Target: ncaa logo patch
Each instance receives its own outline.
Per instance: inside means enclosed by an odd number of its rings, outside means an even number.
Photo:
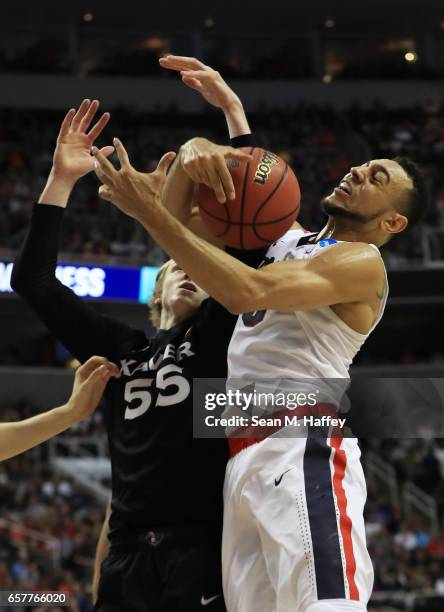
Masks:
[[[319,245],[321,248],[327,246],[337,243],[337,240],[336,240],[332,238],[327,238],[329,239],[324,239],[319,242]]]

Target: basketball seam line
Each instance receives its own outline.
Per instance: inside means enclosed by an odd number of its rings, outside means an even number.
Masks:
[[[217,236],[218,237],[220,237],[224,235],[229,231],[231,224],[231,218],[229,208],[226,202],[223,203],[225,209],[226,215],[226,224],[227,224],[226,228],[223,233]]]
[[[244,175],[242,195],[241,199],[240,218],[241,223],[243,223],[243,220],[245,204],[246,186],[248,178],[250,166],[250,162],[247,162],[246,170]],[[243,225],[239,224],[240,234],[240,245],[241,249],[245,249],[244,248]],[[253,152],[255,147],[251,147],[250,152],[250,156]]]
[[[287,163],[280,178],[278,182],[271,192],[260,205],[256,211],[253,217],[252,221],[252,225],[256,224],[256,219],[262,209],[268,202],[273,196],[283,182],[286,176],[288,170],[288,166]]]
[[[273,225],[271,224],[277,223],[284,220],[293,214],[297,211],[299,207],[297,205],[294,209],[282,217],[275,219],[271,220],[273,221],[256,222],[255,225],[260,226]],[[199,204],[200,208],[210,217],[215,220],[225,223],[226,219],[221,218],[215,215],[209,211],[203,206]],[[251,223],[236,221],[230,221],[231,225],[238,225],[243,226],[252,227]]]
[[[288,165],[286,162],[285,167],[280,179],[275,187],[272,191],[262,203],[256,211],[253,218],[252,223],[252,227],[253,231],[257,238],[264,240],[259,235],[256,230],[256,219],[260,212],[270,200],[277,191],[284,181],[288,173]]]

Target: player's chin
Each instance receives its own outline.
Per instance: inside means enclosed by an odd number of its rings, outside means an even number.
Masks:
[[[321,207],[322,211],[331,216],[339,212],[346,210],[344,203],[333,193],[326,197],[321,200]]]
[[[204,292],[199,290],[193,291],[186,289],[179,289],[176,298],[176,304],[179,308],[188,310],[192,311],[196,310],[207,296]]]

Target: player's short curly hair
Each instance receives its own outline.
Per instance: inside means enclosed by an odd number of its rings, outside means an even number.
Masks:
[[[162,306],[161,303],[156,303],[157,298],[161,298],[165,276],[167,270],[171,260],[169,260],[162,265],[158,272],[156,277],[155,286],[151,297],[148,303],[149,314],[151,322],[156,329],[160,328]]]

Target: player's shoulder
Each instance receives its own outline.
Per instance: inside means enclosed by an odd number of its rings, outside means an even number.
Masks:
[[[134,329],[132,334],[129,335],[120,347],[119,353],[119,357],[126,358],[135,354],[141,353],[145,353],[150,350],[153,344],[153,340],[155,336],[150,337],[146,335],[144,331],[140,329]]]
[[[379,263],[382,267],[384,266],[381,254],[377,246],[373,244],[369,243],[356,241],[344,242],[339,241],[334,245],[335,249],[335,255],[343,254],[362,262],[368,262]]]
[[[312,259],[313,265],[324,264],[337,270],[350,271],[354,271],[358,274],[362,274],[367,280],[371,279],[378,280],[381,276],[385,277],[385,268],[384,263],[378,248],[374,245],[363,242],[338,242],[330,244],[330,248],[320,250]]]
[[[218,343],[224,345],[226,341],[230,338],[237,320],[237,316],[230,313],[221,303],[210,297],[203,301],[201,305],[193,319],[192,329],[193,333],[193,338],[205,344],[209,343],[216,347]]]
[[[345,241],[330,239],[322,240],[318,243],[325,242],[332,248],[324,250],[323,253],[327,253],[332,257],[338,257],[341,255],[350,255],[354,257],[366,259],[368,258],[381,260],[381,254],[377,246],[376,246],[367,242]]]
[[[201,304],[197,312],[193,318],[193,327],[195,327],[199,324],[207,324],[214,329],[218,322],[222,319],[230,320],[234,316],[222,304],[211,297],[207,297]]]

